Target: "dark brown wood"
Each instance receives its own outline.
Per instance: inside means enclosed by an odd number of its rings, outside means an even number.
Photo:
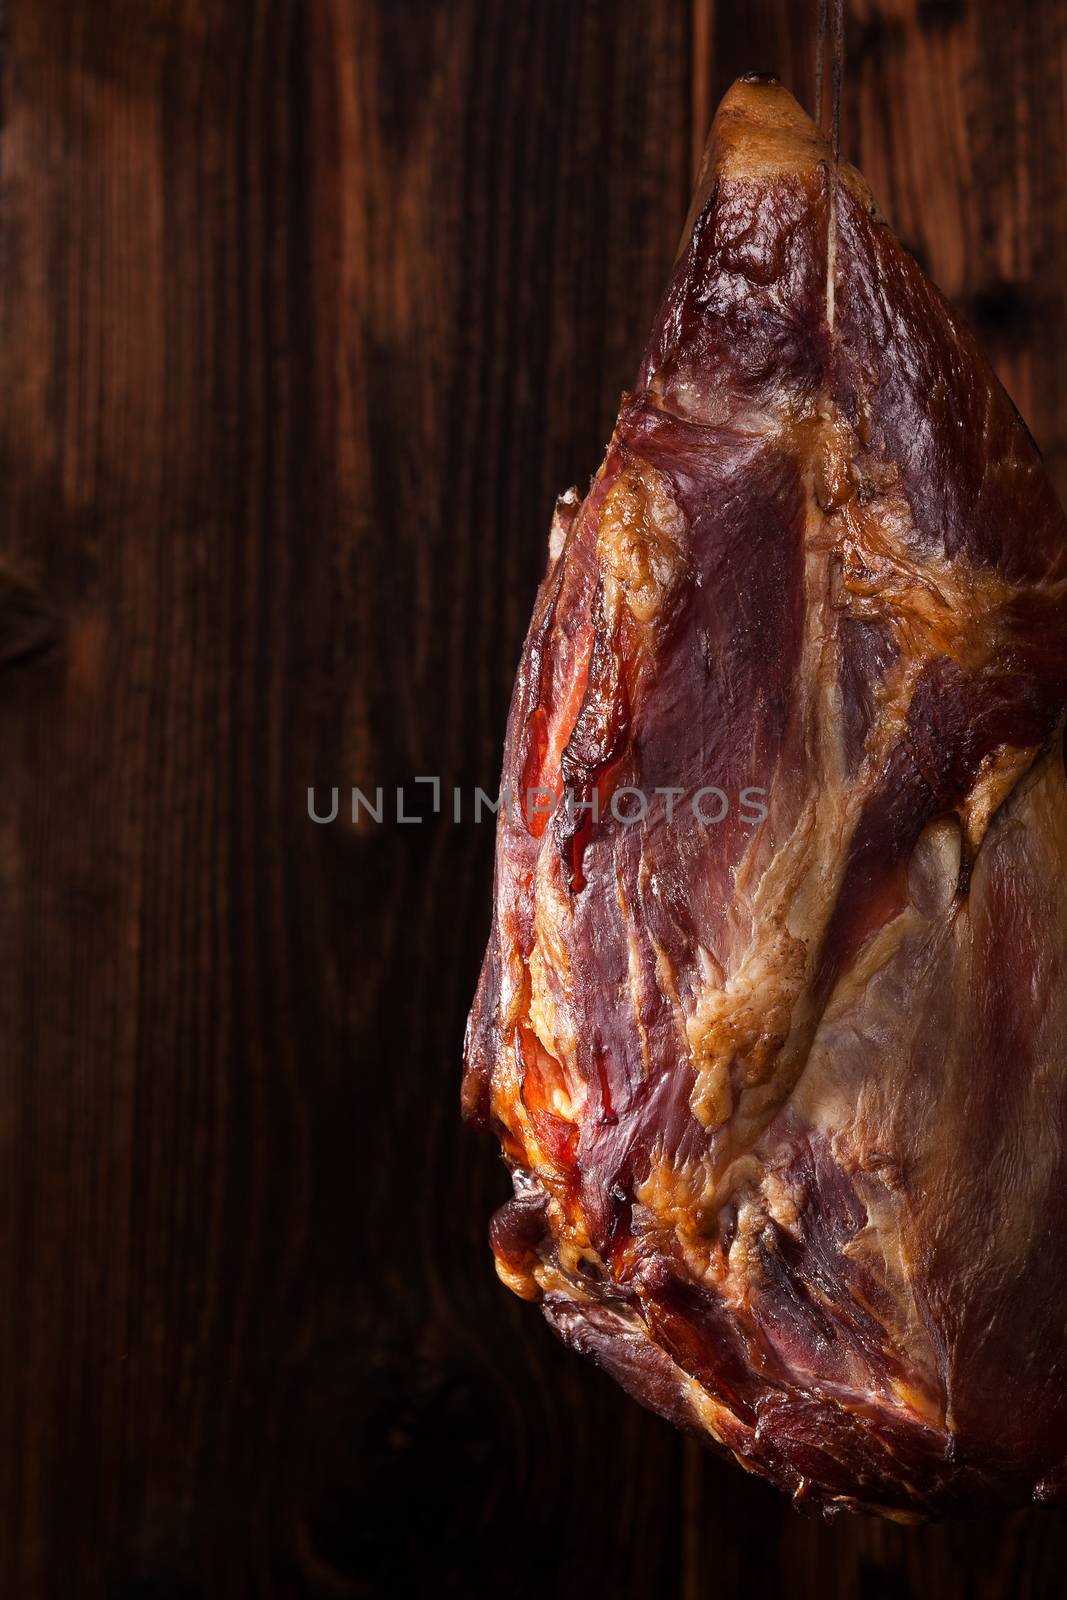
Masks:
[[[811,97],[815,0],[239,0],[9,0],[0,105],[0,751],[3,1323],[0,1592],[14,1596],[568,1595],[1039,1596],[1063,1586],[1064,1520],[1038,1512],[953,1530],[811,1520],[681,1439],[569,1354],[493,1278],[484,1227],[508,1185],[500,1161],[457,1118],[460,1038],[487,927],[492,830],[430,817],[418,826],[310,822],[306,786],[395,785],[428,772],[465,787],[494,785],[506,705],[556,491],[594,471],[668,271],[713,102],[739,70],[772,68]],[[973,319],[1065,490],[1067,486],[1065,15],[1057,0],[1006,8],[995,0],[851,0],[842,134],[903,236]]]

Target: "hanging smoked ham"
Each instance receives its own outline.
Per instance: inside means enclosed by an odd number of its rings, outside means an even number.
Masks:
[[[469,1120],[499,1135],[515,1187],[490,1229],[500,1277],[646,1405],[707,1438],[798,1499],[906,1515],[1067,1496],[1067,797],[1060,738],[1067,687],[1067,529],[1031,438],[967,330],[888,229],[858,172],[835,165],[817,127],[774,79],[738,81],[719,108],[684,244],[640,371],[589,494],[562,496],[509,715],[491,938],[468,1029],[463,1103]]]

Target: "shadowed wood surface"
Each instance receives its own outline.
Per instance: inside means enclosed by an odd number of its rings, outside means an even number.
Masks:
[[[1040,1596],[1062,1587],[1067,1527],[1047,1512],[946,1529],[805,1517],[633,1405],[496,1282],[484,1237],[508,1185],[500,1161],[458,1119],[459,1042],[488,926],[492,828],[432,816],[419,773],[470,789],[495,785],[506,707],[556,492],[594,471],[666,279],[713,104],[739,71],[769,68],[810,99],[815,0],[92,0],[8,0],[0,100],[0,738],[2,1293],[0,1592],[14,1596],[571,1595]],[[903,238],[973,323],[1066,490],[1067,18],[1057,0],[850,0],[843,138]],[[404,785],[418,825],[309,821],[306,787]]]

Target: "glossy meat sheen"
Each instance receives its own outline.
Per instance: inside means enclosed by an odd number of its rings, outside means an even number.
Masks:
[[[606,459],[586,498],[562,497],[510,714],[502,787],[599,801],[600,822],[573,806],[500,820],[492,934],[466,1040],[465,1113],[500,1136],[516,1190],[491,1227],[499,1275],[640,1399],[800,1498],[907,1515],[1067,1495],[1067,875],[1067,798],[1060,744],[1067,687],[1067,542],[1064,521],[1027,432],[967,332],[886,227],[854,170],[833,178],[826,147],[808,118],[776,82],[741,80],[720,107],[689,228],[633,394],[625,397]],[[620,788],[697,790],[714,784],[731,802],[718,824],[658,796],[644,821],[618,822],[607,803]],[[762,790],[763,821],[738,799]]]

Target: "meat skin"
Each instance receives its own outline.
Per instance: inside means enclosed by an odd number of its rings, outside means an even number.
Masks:
[[[833,166],[819,131],[776,81],[740,79],[719,107],[683,244],[636,382],[587,496],[562,496],[509,715],[502,785],[517,801],[499,820],[492,931],[466,1037],[463,1106],[469,1121],[498,1135],[516,1190],[490,1229],[499,1276],[640,1400],[802,1501],[910,1518],[1067,1497],[1067,799],[1061,740],[1067,691],[1067,528],[1030,436],[965,327],[891,234],[858,172]],[[697,816],[689,797],[714,787],[729,803],[719,822]],[[610,805],[627,790],[653,801],[642,820],[621,821]]]

